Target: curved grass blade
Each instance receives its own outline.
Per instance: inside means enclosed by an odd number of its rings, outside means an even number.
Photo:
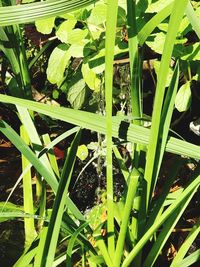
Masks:
[[[186,10],[186,14],[191,24],[199,39],[200,39],[200,22],[199,18],[196,14],[193,8],[191,3],[190,2],[189,0]]]
[[[182,266],[182,261],[184,257],[188,251],[194,241],[198,235],[200,231],[200,219],[193,227],[189,234],[188,235],[186,239],[181,246],[178,251],[178,252],[175,257],[170,266],[171,267],[175,267],[180,265],[181,264]]]
[[[113,184],[112,161],[112,122],[111,124],[112,118],[112,102],[113,74],[113,70],[114,52],[116,28],[117,22],[118,0],[108,0],[107,5],[106,29],[105,55],[105,90],[106,112],[106,178],[107,188],[106,186],[107,194],[107,222],[108,242],[108,251],[111,258],[114,256],[115,247],[114,240],[114,214],[113,209],[114,211],[113,200]]]
[[[33,214],[34,212],[33,194],[32,189],[32,180],[31,171],[29,170],[23,177],[23,198],[24,212],[27,213]],[[25,218],[24,220],[25,240],[25,246],[30,245],[36,236],[36,233],[34,224],[34,220],[30,218]],[[20,130],[20,134],[21,138],[25,141],[28,146],[29,144],[29,138],[28,136],[25,128],[24,125],[21,125]],[[23,154],[22,155],[21,159],[22,161],[22,171],[27,168],[27,167],[29,164],[29,162]]]
[[[54,175],[46,168],[32,151],[26,144],[19,136],[7,123],[2,120],[0,122],[0,130],[15,146],[32,164],[38,171],[46,180],[53,190],[55,192],[57,191],[58,183]]]
[[[43,267],[48,266],[52,266],[53,264],[55,252],[61,225],[62,218],[64,210],[66,203],[66,197],[68,192],[68,188],[72,173],[73,167],[75,162],[76,154],[80,139],[81,135],[81,131],[79,131],[76,135],[74,139],[69,152],[66,159],[61,176],[58,189],[53,207],[52,212],[44,245],[43,252],[41,257],[38,261],[39,266]]]
[[[133,260],[146,243],[160,226],[166,221],[169,217],[187,198],[194,190],[197,190],[200,184],[200,178],[199,171],[200,173],[200,168],[197,168],[194,177],[196,177],[185,189],[175,201],[166,209],[160,217],[159,220],[154,223],[143,236],[138,242],[124,261],[122,265],[122,267],[128,267]]]
[[[83,231],[85,227],[89,225],[89,222],[86,222],[81,225],[79,227],[73,234],[71,237],[71,238],[68,244],[67,250],[66,265],[68,267],[68,266],[71,267],[72,265],[72,254],[73,248],[78,236],[81,232],[82,231]]]
[[[12,6],[0,7],[0,26],[6,26],[10,25],[30,23],[36,21],[34,20],[49,18],[47,17],[57,16],[64,13],[68,12],[72,12],[84,7],[85,7],[96,2],[96,0],[58,0],[60,1],[54,0],[50,0],[48,1],[44,1],[38,2],[22,5]]]
[[[71,135],[77,132],[80,128],[81,127],[75,127],[70,130],[67,131],[56,138],[44,148],[39,152],[38,157],[39,158],[44,154],[54,147],[57,144],[65,138],[66,138]],[[12,189],[7,198],[5,202],[4,203],[4,207],[1,209],[4,209],[6,207],[7,203],[9,200],[14,191],[18,185],[21,181],[24,175],[30,170],[33,165],[30,163],[23,171],[17,180],[15,184],[12,188]]]
[[[155,15],[154,14],[153,18],[148,21],[139,32],[138,35],[138,41],[140,45],[143,45],[145,42],[147,38],[160,23],[166,18],[170,15],[173,5],[173,0],[171,2],[159,12]]]
[[[195,263],[199,261],[200,261],[200,249],[197,249],[197,250],[182,260],[181,265],[183,267],[187,267],[191,266]],[[180,266],[179,264],[177,267]]]
[[[160,124],[162,123],[161,118],[163,103],[168,72],[169,72],[169,67],[174,44],[179,27],[188,2],[188,0],[183,0],[180,2],[179,0],[175,0],[173,6],[167,33],[163,51],[163,53],[159,70],[157,82],[156,93],[154,103],[152,119],[152,124],[150,134],[146,163],[144,176],[147,184],[147,195],[146,199],[147,201],[146,208],[148,208],[150,198],[155,181],[155,170],[156,164],[154,164],[155,159],[157,154],[156,154],[159,149],[160,151],[160,146],[158,146],[159,142],[159,136]]]
[[[171,215],[168,219],[163,226],[161,233],[160,233],[155,242],[144,262],[143,267],[152,267],[157,258],[159,254],[166,242],[172,231],[180,218],[187,207],[192,198],[196,192],[196,188],[185,200],[183,204],[180,205]]]
[[[12,104],[16,104],[25,107],[29,107],[29,109],[37,112],[66,122],[71,123],[90,130],[104,134],[106,134],[105,127],[105,117],[100,115],[87,112],[79,110],[75,110],[67,108],[61,107],[50,106],[42,103],[38,103],[33,101],[27,100],[0,94],[0,101],[6,103]],[[126,140],[131,142],[145,145],[149,145],[149,141],[150,129],[135,125],[128,123],[129,116],[125,122],[126,116],[122,119],[118,116],[114,116],[116,117],[112,117],[112,136],[118,138]],[[179,155],[184,155],[193,158],[200,159],[199,146],[178,139],[173,137],[168,137],[166,147],[166,151]]]
[[[137,169],[134,168],[131,173],[129,179],[127,197],[126,195],[126,200],[124,208],[122,223],[121,222],[119,234],[117,242],[114,260],[114,263],[116,267],[120,267],[121,260],[123,253],[124,243],[128,226],[130,215],[132,208],[134,197],[137,189],[138,181],[140,174],[137,170]]]

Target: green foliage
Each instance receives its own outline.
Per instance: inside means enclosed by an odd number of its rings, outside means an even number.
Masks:
[[[196,166],[196,159],[200,158],[198,146],[170,136],[169,132],[174,106],[180,112],[187,112],[191,104],[192,93],[190,87],[192,79],[198,79],[198,70],[195,65],[200,60],[198,42],[188,43],[193,28],[200,37],[198,16],[200,8],[198,2],[191,1],[195,8],[186,0],[162,1],[119,1],[114,0],[98,1],[95,5],[91,5],[94,1],[48,0],[24,5],[4,7],[1,0],[0,15],[0,48],[10,64],[8,70],[12,67],[13,75],[9,85],[16,97],[0,94],[0,102],[15,105],[24,130],[20,136],[4,120],[0,120],[0,130],[23,155],[22,173],[17,182],[18,184],[24,176],[24,204],[22,208],[8,202],[0,204],[0,217],[2,222],[16,218],[24,218],[27,244],[24,252],[14,266],[27,266],[33,263],[36,266],[51,266],[80,264],[93,266],[126,267],[131,265],[140,267],[153,266],[182,214],[195,194],[200,184],[200,171],[199,166],[176,193],[169,190],[176,180],[180,167],[190,160],[185,157],[191,157]],[[31,93],[29,70],[22,41],[21,30],[18,26],[9,26],[34,21],[38,30],[46,34],[53,33],[57,39],[48,60],[47,77],[52,86],[55,95],[59,92],[65,93],[71,108],[52,106],[24,99]],[[75,184],[72,174],[77,156],[84,164],[90,155],[94,155],[83,168],[82,173],[90,163],[97,159],[97,169],[96,178],[101,177],[101,162],[105,157],[106,173],[106,185],[105,194],[97,193],[98,198],[95,206],[84,214],[78,209],[70,197],[70,186]],[[151,129],[143,127],[142,74],[142,65],[143,59],[139,47],[146,44],[162,59],[154,63],[153,68],[157,74]],[[33,111],[77,126],[51,142],[49,135],[40,136],[37,131]],[[196,252],[187,257],[187,251],[199,233],[199,221],[194,224],[185,242],[181,247],[171,266],[194,263],[200,259]],[[162,194],[154,197],[155,188],[158,184],[159,175],[164,156],[167,151],[180,156],[176,157],[172,167],[167,173],[162,185]],[[52,147],[61,139],[76,133],[64,156],[62,169],[59,169]],[[113,161],[114,154],[124,183],[124,189],[119,198],[114,198],[113,175],[115,171]],[[130,73],[123,79],[116,75],[122,70],[117,66],[113,82],[113,60],[124,59],[128,52],[130,60]],[[81,127],[98,133],[98,142],[91,142],[86,146],[81,140]],[[117,149],[119,141],[124,143],[131,162],[129,170],[126,165],[126,161]],[[32,186],[30,169],[33,165],[36,175],[36,195],[39,201],[35,203],[31,194]],[[47,209],[46,196],[46,186],[55,196],[52,208]],[[117,117],[113,111],[113,102],[121,106]],[[183,86],[178,85],[181,71],[184,77]],[[89,106],[92,101],[97,104],[92,113]],[[7,42],[15,40],[13,47],[6,47]],[[27,239],[30,229],[33,235],[31,240]],[[10,17],[4,17],[5,10],[9,11]],[[121,102],[120,94],[125,95],[125,101]],[[33,66],[41,54],[33,60]],[[117,88],[117,77],[121,86]],[[73,262],[78,258],[80,263]],[[33,239],[37,229],[37,237]],[[78,110],[83,108],[89,111]],[[106,136],[105,141],[101,134]],[[89,148],[93,153],[88,153]]]
[[[188,80],[186,83],[181,86],[176,96],[175,102],[175,106],[179,112],[182,112],[187,111],[190,106],[191,102],[191,94],[190,83]]]

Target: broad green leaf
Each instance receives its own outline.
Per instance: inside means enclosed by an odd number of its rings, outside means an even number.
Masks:
[[[126,24],[126,12],[122,7],[118,6],[118,11],[117,22],[117,26],[121,26]]]
[[[69,32],[68,35],[68,43],[73,44],[81,43],[85,44],[84,43],[83,41],[88,34],[88,30],[86,29],[77,29],[79,28],[75,29]]]
[[[88,156],[88,150],[87,146],[83,144],[83,145],[78,146],[77,153],[77,157],[82,161],[84,161]]]
[[[105,22],[106,20],[106,16],[107,6],[105,4],[101,3],[102,4],[97,4],[92,10],[90,17],[88,19],[88,23],[96,25],[99,25]]]
[[[70,55],[68,51],[69,46],[66,44],[59,44],[53,51],[49,59],[47,71],[47,77],[49,81],[53,84],[58,84],[62,81],[64,74],[65,69],[69,62],[71,56]]]
[[[60,26],[56,33],[56,35],[61,42],[68,43],[68,34],[71,32],[75,25],[77,21],[74,17],[73,19],[68,19],[68,20],[63,22]]]
[[[88,40],[85,39],[81,42],[83,43],[76,43],[72,44],[69,48],[69,54],[73,57],[83,57],[88,55],[89,54],[84,52],[86,51],[87,53],[87,51],[88,50],[84,49],[86,44],[88,43]]]
[[[103,27],[97,26],[93,24],[89,24],[88,22],[88,28],[92,37],[94,40],[99,39],[102,32],[105,32],[105,29]]]
[[[71,106],[75,109],[79,109],[81,108],[83,103],[85,99],[85,83],[84,79],[81,79],[76,82],[76,83],[72,85],[68,92],[67,100],[70,102]]]
[[[170,67],[170,69],[167,77],[166,86],[167,87],[170,85],[171,79],[173,75],[173,71]],[[158,74],[160,66],[160,61],[155,61],[154,63],[154,67],[157,77],[158,75]]]
[[[183,112],[187,110],[190,106],[191,102],[191,95],[190,82],[188,81],[183,85],[181,86],[176,96],[175,102],[175,106],[179,112]]]
[[[86,64],[82,64],[82,74],[85,81],[89,88],[96,91],[99,91],[100,87],[100,82],[101,82],[99,78],[97,76],[95,72],[91,69],[89,67],[88,63],[84,63]]]
[[[151,13],[157,13],[159,12],[169,4],[174,1],[172,0],[167,0],[169,1],[164,0],[160,0],[158,1],[154,1],[154,3],[150,4],[146,11],[146,12]]]
[[[37,20],[35,23],[37,30],[38,31],[44,34],[49,34],[51,33],[54,26],[55,18],[56,17],[52,17],[45,19]]]
[[[162,32],[160,32],[156,34],[152,34],[149,38],[146,43],[151,49],[157,53],[162,54],[165,41],[166,35]]]

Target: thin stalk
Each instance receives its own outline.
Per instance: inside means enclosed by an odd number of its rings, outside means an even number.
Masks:
[[[115,266],[116,267],[120,267],[121,260],[123,253],[124,244],[127,230],[129,222],[130,215],[132,208],[134,197],[136,193],[138,181],[140,174],[135,168],[134,168],[131,173],[129,179],[128,189],[125,206],[124,209],[123,217],[117,242],[114,260]]]
[[[132,117],[138,118],[142,117],[141,98],[141,78],[140,80],[141,74],[141,61],[139,53],[138,42],[138,36],[136,18],[136,0],[127,0],[127,19],[128,41],[129,50],[130,66],[130,72],[131,82],[130,86],[131,94],[131,103]],[[131,233],[131,240],[137,240],[141,234],[140,229],[144,227],[139,225],[138,218],[133,218],[131,225],[132,230]],[[139,168],[140,156],[140,144],[133,144],[134,148],[134,153],[133,157],[134,157],[133,163],[135,168]],[[139,200],[137,209],[140,214],[141,219],[142,223],[146,221],[141,217],[145,217],[145,207],[144,212]],[[133,120],[133,124],[141,125],[141,120]],[[140,267],[140,255],[138,255],[137,261],[136,265]]]
[[[138,254],[146,243],[160,226],[164,223],[175,210],[185,201],[188,196],[198,189],[198,188],[200,184],[200,175],[198,175],[185,189],[177,199],[166,209],[160,217],[159,220],[154,223],[143,236],[129,254],[124,261],[122,265],[122,267],[128,267],[133,260]],[[199,172],[199,168],[198,168],[195,174],[195,177]]]
[[[174,3],[169,23],[168,30],[164,47],[163,54],[159,71],[158,77],[158,81],[157,85],[152,118],[152,125],[150,135],[149,145],[147,155],[147,161],[145,169],[145,177],[147,184],[147,199],[146,197],[147,204],[147,208],[151,197],[152,189],[152,184],[156,184],[155,183],[153,175],[154,171],[154,163],[158,146],[159,132],[161,120],[161,113],[162,109],[166,83],[167,77],[169,70],[169,65],[171,58],[173,48],[177,32],[178,32],[179,26],[187,5],[188,0],[181,1],[174,1]]]
[[[135,117],[141,117],[140,88],[140,81],[139,77],[140,67],[141,66],[139,58],[138,47],[137,29],[136,18],[136,1],[134,0],[127,0],[127,19],[128,41],[129,51],[130,65],[131,87],[131,100],[132,116]],[[140,124],[140,120],[134,120],[133,123],[141,125]]]
[[[24,208],[24,212],[28,214],[34,214],[33,196],[32,189],[32,182],[31,171],[29,168],[29,170],[23,177],[23,194]],[[25,247],[29,246],[32,242],[36,236],[36,233],[34,225],[34,218],[24,218],[25,239]],[[29,138],[23,125],[20,128],[21,138],[27,143],[25,144],[29,144]],[[26,168],[29,164],[29,162],[23,154],[22,155],[22,170],[26,169]]]
[[[114,52],[116,28],[117,19],[118,1],[116,0],[108,0],[107,5],[106,35],[105,54],[105,88],[106,110],[106,141],[107,145],[106,162],[107,166],[106,167],[107,189],[107,203],[108,217],[107,221],[108,243],[108,249],[111,259],[114,255],[115,248],[114,229],[114,216],[113,193],[113,184],[112,161],[112,98],[113,76],[113,70]]]

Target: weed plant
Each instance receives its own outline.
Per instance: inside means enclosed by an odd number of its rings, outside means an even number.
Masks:
[[[153,266],[180,218],[197,191],[200,183],[200,173],[197,161],[200,157],[198,146],[170,136],[170,127],[174,108],[183,113],[191,108],[191,84],[193,80],[198,81],[199,42],[188,43],[187,36],[191,32],[200,38],[200,25],[198,14],[200,7],[199,2],[184,0],[157,1],[113,0],[102,1],[84,0],[71,0],[23,1],[17,5],[14,1],[2,1],[0,3],[0,48],[3,54],[1,67],[7,66],[1,76],[7,85],[8,94],[0,94],[0,101],[6,105],[14,105],[22,124],[19,135],[4,121],[0,120],[0,130],[22,154],[22,173],[11,193],[19,183],[23,180],[23,207],[18,207],[8,200],[2,203],[0,213],[1,222],[19,218],[24,219],[25,239],[24,252],[13,266],[74,266],[77,258],[80,266],[102,266],[117,267],[138,266],[146,267]],[[105,147],[100,141],[101,151],[93,155],[95,159],[106,155],[106,198],[84,215],[69,197],[69,188],[76,158],[77,156],[83,160],[87,157],[87,146],[80,145],[81,133],[84,128],[105,136]],[[23,37],[24,26],[29,23],[35,23],[38,30],[45,34],[53,33],[60,43],[56,43],[48,61],[47,76],[50,83],[54,84],[54,96],[64,92],[72,108],[53,106],[37,102],[32,99],[32,91],[30,79],[30,69],[49,46],[45,45],[28,65]],[[144,127],[142,74],[143,50],[146,45],[161,56],[161,60],[155,63],[156,87],[150,128]],[[128,114],[124,110],[113,117],[113,63],[128,54],[130,64],[130,80]],[[169,265],[173,267],[181,265],[185,267],[199,261],[199,249],[189,254],[188,250],[198,235],[200,227],[198,220],[193,226],[177,253]],[[39,137],[34,117],[37,113],[75,125],[52,141],[48,134]],[[174,194],[169,191],[182,165],[192,159],[195,164],[195,169],[187,184],[182,187]],[[177,156],[162,186],[162,193],[155,199],[154,194],[164,156],[167,151]],[[52,149],[57,143],[73,134],[73,140],[66,152],[63,166],[60,171]],[[120,198],[115,201],[113,185],[113,156],[117,159],[120,171],[125,183],[125,188]],[[128,169],[114,139],[128,144],[131,149],[131,167]],[[50,187],[55,196],[52,209],[46,207],[46,187]],[[37,177],[36,187],[37,205],[33,200],[31,170],[33,166]],[[88,91],[90,96],[96,103],[97,108],[91,112],[87,101]],[[80,59],[78,65],[73,69],[72,64],[75,58]],[[180,85],[180,71],[184,76],[184,83]],[[97,104],[99,99],[103,100],[105,108]],[[62,253],[57,249],[64,246]]]

